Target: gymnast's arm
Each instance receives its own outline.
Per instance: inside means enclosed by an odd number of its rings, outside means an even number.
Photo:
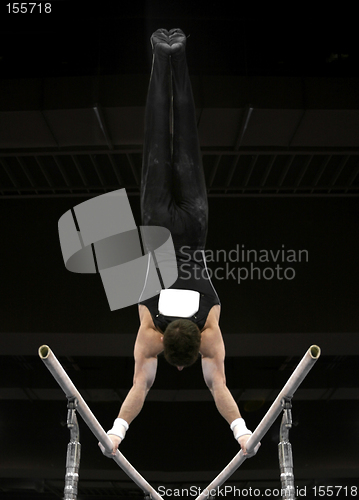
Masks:
[[[232,395],[226,385],[225,368],[224,369],[225,349],[223,339],[218,323],[212,322],[209,327],[202,331],[202,338],[200,351],[202,355],[202,367],[204,379],[213,396],[217,408],[221,415],[226,419],[229,424],[241,417],[238,407]],[[243,451],[246,455],[246,443],[251,434],[246,434],[237,439]]]
[[[134,350],[135,368],[134,372],[133,385],[121,407],[118,417],[130,424],[142,409],[145,399],[155,379],[157,367],[157,356],[163,349],[162,343],[160,339],[161,335],[155,330],[145,323],[141,323],[137,337]],[[113,453],[114,455],[122,439],[119,436],[111,434],[109,430],[109,436],[113,443]]]

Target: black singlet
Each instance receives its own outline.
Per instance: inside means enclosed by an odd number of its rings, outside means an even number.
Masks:
[[[209,312],[214,305],[220,305],[220,300],[211,282],[205,260],[204,251],[198,250],[194,251],[187,250],[181,254],[176,253],[177,258],[178,276],[177,281],[169,288],[176,289],[194,290],[200,293],[199,309],[194,316],[187,318],[196,323],[199,329],[202,330],[206,322]],[[145,305],[149,310],[156,328],[164,332],[168,324],[174,320],[180,318],[160,314],[158,308],[159,294],[146,300],[139,302],[141,305]]]

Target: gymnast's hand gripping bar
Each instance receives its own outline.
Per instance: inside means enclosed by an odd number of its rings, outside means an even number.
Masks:
[[[241,449],[237,454],[223,470],[202,492],[195,500],[204,500],[208,498],[210,494],[222,485],[239,467],[247,458],[253,454],[257,445],[270,428],[282,410],[282,398],[291,398],[319,357],[321,352],[320,348],[313,344],[308,350],[267,412],[247,442],[246,447],[248,455],[245,456]]]
[[[77,402],[76,409],[92,432],[105,449],[106,453],[111,454],[113,447],[112,441],[101,426],[76,388],[59,362],[54,354],[48,346],[44,345],[39,348],[39,355],[42,360],[60,386],[64,392],[67,398],[76,398]],[[158,500],[164,500],[157,492],[139,473],[128,461],[118,449],[113,459],[130,478],[144,491],[149,494],[151,499]]]

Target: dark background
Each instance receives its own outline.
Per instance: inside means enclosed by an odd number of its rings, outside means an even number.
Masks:
[[[51,1],[51,13],[9,14],[5,1],[0,4],[0,191],[1,203],[0,470],[0,499],[62,499],[68,431],[66,427],[66,398],[36,354],[39,345],[49,344],[105,429],[109,429],[133,381],[133,347],[139,323],[136,306],[111,312],[99,276],[69,273],[64,267],[56,224],[63,213],[87,199],[117,189],[126,188],[136,221],[140,226],[139,191],[144,106],[151,67],[150,34],[157,28],[181,27],[188,36],[187,56],[194,94],[209,198],[210,220],[207,247],[210,251],[239,249],[308,251],[308,261],[279,263],[296,271],[294,279],[212,279],[222,302],[221,327],[227,349],[226,380],[250,429],[254,429],[310,345],[319,344],[323,353],[293,399],[293,428],[290,434],[294,456],[295,484],[314,498],[314,487],[343,486],[340,497],[349,496],[351,486],[358,486],[359,404],[358,278],[359,84],[357,31],[351,13],[342,9],[313,18],[303,5],[299,11],[234,9],[231,2],[99,2],[95,4]],[[203,380],[200,362],[180,373],[160,358],[157,378],[139,417],[134,421],[120,450],[154,487],[205,487],[237,453],[238,447],[225,421],[218,413]],[[140,498],[142,493],[113,462],[103,457],[86,425],[80,420],[82,449],[79,498]],[[280,488],[277,452],[279,419],[263,439],[259,455],[246,462],[226,484],[242,488]],[[213,271],[226,265],[222,260],[208,263]],[[241,261],[228,266],[249,268],[250,263]],[[262,271],[275,263],[256,264]]]

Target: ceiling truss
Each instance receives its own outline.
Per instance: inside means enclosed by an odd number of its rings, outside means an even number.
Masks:
[[[310,150],[231,150],[203,150],[202,155],[209,197],[264,196],[357,196],[359,192],[359,152],[351,150],[316,151]],[[84,197],[94,196],[118,189],[125,188],[129,195],[139,195],[140,189],[142,149],[137,148],[124,148],[109,151],[100,149],[56,151],[2,152],[0,156],[0,198]]]

